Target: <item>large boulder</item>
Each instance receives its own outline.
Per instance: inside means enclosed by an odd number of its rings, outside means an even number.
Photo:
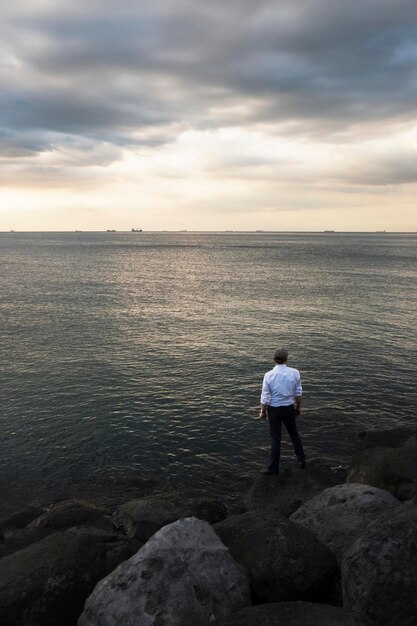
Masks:
[[[285,518],[275,511],[268,510],[249,512],[228,518],[214,525],[215,531],[229,550],[232,557],[248,570],[254,603],[276,602],[290,600],[306,600],[319,601],[327,594],[329,585],[333,583],[333,578],[337,570],[335,558],[327,547],[318,541],[312,532]]]
[[[400,504],[399,500],[386,491],[370,486],[353,483],[349,483],[330,487],[304,504],[291,516],[291,520],[313,531],[319,540],[332,550],[339,562],[345,549],[357,538],[359,532],[383,512]]]
[[[226,508],[222,502],[213,498],[195,497],[186,496],[175,492],[164,496],[152,496],[136,499],[126,503],[119,507],[113,516],[113,522],[116,528],[123,530],[130,537],[135,538],[142,542],[146,542],[154,533],[164,526],[182,518],[195,517],[213,523],[223,520],[227,514]]]
[[[0,523],[0,557],[5,556],[28,546],[57,531],[79,525],[95,527],[112,532],[113,528],[111,517],[111,511],[97,502],[75,499],[45,505],[37,509],[33,508],[17,513]]]
[[[417,493],[417,444],[399,448],[372,448],[364,450],[359,454],[348,476],[348,481],[371,485],[388,491],[401,501],[412,499]]]
[[[73,626],[81,611],[86,598],[92,590],[95,584],[122,561],[130,557],[132,553],[131,543],[125,538],[97,529],[72,529],[55,533],[21,550],[0,559],[0,623],[9,626]]]
[[[417,507],[412,503],[405,503],[384,514],[367,528],[345,552],[342,561],[342,577],[344,604],[353,612],[360,626],[415,626],[417,613]]]
[[[396,427],[398,428],[379,430],[371,430],[361,431],[357,433],[357,440],[359,448],[382,447],[395,448],[404,445],[411,445],[407,442],[411,439],[415,438],[416,432],[415,428],[413,429],[405,427]]]
[[[44,508],[39,505],[31,505],[24,509],[18,511],[0,520],[0,536],[3,536],[5,531],[13,529],[25,527],[27,525],[44,512]]]
[[[315,603],[298,601],[294,602],[284,602],[264,604],[245,608],[235,613],[220,625],[222,626],[355,626],[353,616],[343,609],[338,607]]]
[[[312,459],[308,464],[306,471],[301,471],[297,468],[287,468],[278,476],[271,475],[261,476],[255,480],[246,496],[245,504],[247,511],[269,507],[288,517],[298,509],[302,504],[327,488],[338,484],[344,481],[346,476],[344,468],[336,463],[332,464],[322,459]]]
[[[111,515],[111,510],[96,502],[77,499],[68,500],[50,504],[42,513],[30,522],[27,528],[48,529],[54,531],[72,527],[78,525],[91,526],[105,530],[112,530]]]
[[[110,575],[99,583],[87,601],[83,612],[78,621],[78,626],[114,626],[118,624],[126,626],[208,626],[217,623],[233,612],[251,603],[247,573],[232,560],[226,549],[208,523],[194,518],[187,518],[165,526],[159,531],[131,558],[120,566]]]

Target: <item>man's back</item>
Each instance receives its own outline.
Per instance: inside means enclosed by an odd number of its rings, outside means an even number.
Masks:
[[[294,403],[295,398],[302,395],[301,377],[299,372],[296,368],[289,367],[285,364],[277,364],[274,368],[265,374],[263,383],[261,403],[272,406],[288,406]]]

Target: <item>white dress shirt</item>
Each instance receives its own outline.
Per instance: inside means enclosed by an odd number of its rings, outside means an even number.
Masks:
[[[296,368],[289,367],[285,364],[277,364],[273,369],[266,373],[264,377],[261,398],[261,403],[275,407],[280,406],[288,406],[294,403],[296,397],[302,396],[302,390],[300,373]]]

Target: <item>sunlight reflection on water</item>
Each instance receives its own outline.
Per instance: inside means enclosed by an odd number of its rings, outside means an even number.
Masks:
[[[42,488],[46,475],[52,484],[66,475],[75,480],[98,466],[116,466],[178,481],[218,471],[249,472],[264,461],[268,446],[267,431],[255,418],[263,372],[272,367],[271,352],[281,343],[289,347],[291,363],[302,371],[305,396],[303,433],[309,454],[348,454],[356,430],[414,424],[415,386],[416,235],[196,234],[116,234],[110,238],[103,233],[51,234],[0,234],[2,331],[1,344],[3,377],[1,466],[7,499],[10,479],[16,486],[31,476],[33,493]],[[284,444],[284,457],[292,454]]]

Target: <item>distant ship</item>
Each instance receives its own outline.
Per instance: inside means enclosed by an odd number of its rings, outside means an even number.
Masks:
[[[143,232],[141,228],[133,228],[132,227],[131,232]]]
[[[106,232],[118,232],[114,229],[107,229]]]
[[[335,233],[335,231],[333,230],[324,230],[324,233]]]

